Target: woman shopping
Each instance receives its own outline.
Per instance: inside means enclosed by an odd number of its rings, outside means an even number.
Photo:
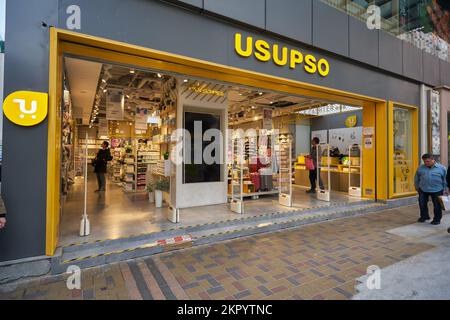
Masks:
[[[106,181],[105,174],[107,171],[107,163],[113,159],[109,148],[109,144],[106,140],[102,144],[102,149],[99,150],[93,164],[95,168],[95,172],[97,176],[98,186],[98,190],[95,191],[97,192],[106,191]]]
[[[317,177],[319,177],[319,186],[322,191],[324,188],[323,182],[320,176],[320,169],[318,169],[318,164],[321,160],[321,156],[319,150],[320,139],[316,137],[312,139],[312,145],[310,153],[310,155],[306,157],[308,157],[311,164],[309,168],[309,176],[311,188],[305,192],[310,193],[316,193],[316,187]]]

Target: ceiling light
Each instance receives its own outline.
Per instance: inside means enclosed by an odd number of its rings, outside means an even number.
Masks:
[[[184,83],[187,83],[189,81],[186,79],[184,79]]]
[[[135,72],[134,68],[133,70],[132,68],[130,71],[130,74],[134,74]]]
[[[258,93],[260,96],[264,94],[261,92]]]
[[[162,78],[162,75],[159,73],[157,74],[158,78]]]
[[[103,92],[105,93],[109,90],[106,89],[104,89]]]
[[[108,82],[104,79],[102,79],[102,82],[104,83]]]

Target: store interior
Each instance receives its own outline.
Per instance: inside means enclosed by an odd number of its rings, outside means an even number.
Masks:
[[[362,182],[362,107],[345,105],[299,96],[178,75],[83,59],[76,57],[64,57],[64,96],[62,118],[61,212],[60,244],[64,245],[79,241],[80,218],[84,211],[84,199],[91,226],[91,234],[85,240],[112,239],[186,226],[313,207],[324,207],[344,203],[365,201],[361,196]],[[216,129],[226,135],[226,143],[218,144],[222,152],[213,151],[211,155],[225,158],[224,164],[192,164],[184,158],[183,163],[173,164],[178,139],[173,134],[177,128],[184,128],[191,133],[195,132],[194,124],[199,121],[203,122],[202,135],[209,129]],[[311,149],[311,140],[316,137],[320,139],[318,168],[325,188],[314,194],[305,192],[311,187],[306,162]],[[112,159],[108,164],[106,192],[97,192],[97,177],[91,164],[104,141],[109,142]],[[257,134],[233,134],[239,129]],[[197,145],[195,139],[189,141],[193,151]],[[200,151],[204,152],[209,146],[203,141]],[[233,129],[233,133],[227,134],[225,129]],[[85,195],[85,181],[88,189]]]

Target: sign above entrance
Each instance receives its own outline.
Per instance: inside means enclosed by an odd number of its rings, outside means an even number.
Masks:
[[[254,41],[253,37],[246,37],[245,44],[243,44],[242,34],[236,33],[235,36],[235,50],[237,54],[243,57],[248,58],[254,55],[256,59],[263,62],[267,62],[271,60],[278,66],[282,67],[287,65],[293,70],[297,69],[298,65],[302,65],[305,71],[310,74],[318,74],[323,77],[329,76],[330,68],[329,62],[325,59],[317,59],[314,55],[310,54],[305,55],[301,52],[295,49],[290,49],[286,47],[280,48],[280,45],[276,44],[271,45],[264,40],[258,40]]]
[[[37,125],[43,121],[44,121],[48,113],[48,94],[44,93],[25,91],[18,91],[11,94],[4,100],[3,107],[3,111],[6,117],[12,122],[20,126],[30,127]]]

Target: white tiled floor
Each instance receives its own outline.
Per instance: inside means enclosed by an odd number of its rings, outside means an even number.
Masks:
[[[176,227],[181,227],[238,218],[292,210],[293,208],[284,207],[278,204],[277,196],[268,196],[255,200],[245,200],[245,214],[241,215],[234,213],[229,210],[228,204],[182,209],[180,213],[181,223],[174,225],[166,219],[167,209],[163,208],[158,209],[152,204],[148,202],[148,197],[146,193],[134,194],[125,194],[120,187],[110,182],[105,193],[94,193],[96,186],[96,179],[93,173],[88,180],[88,213],[91,225],[91,236],[80,238],[79,233],[80,219],[83,213],[84,189],[83,180],[78,180],[63,205],[63,214],[61,224],[60,245],[65,245],[76,242],[119,238],[139,234],[155,232]],[[294,187],[294,208],[305,208],[330,205],[337,202],[349,203],[362,200],[357,198],[352,198],[347,195],[336,193],[332,194],[332,202],[329,203],[317,200],[314,196],[305,193],[305,188]]]

